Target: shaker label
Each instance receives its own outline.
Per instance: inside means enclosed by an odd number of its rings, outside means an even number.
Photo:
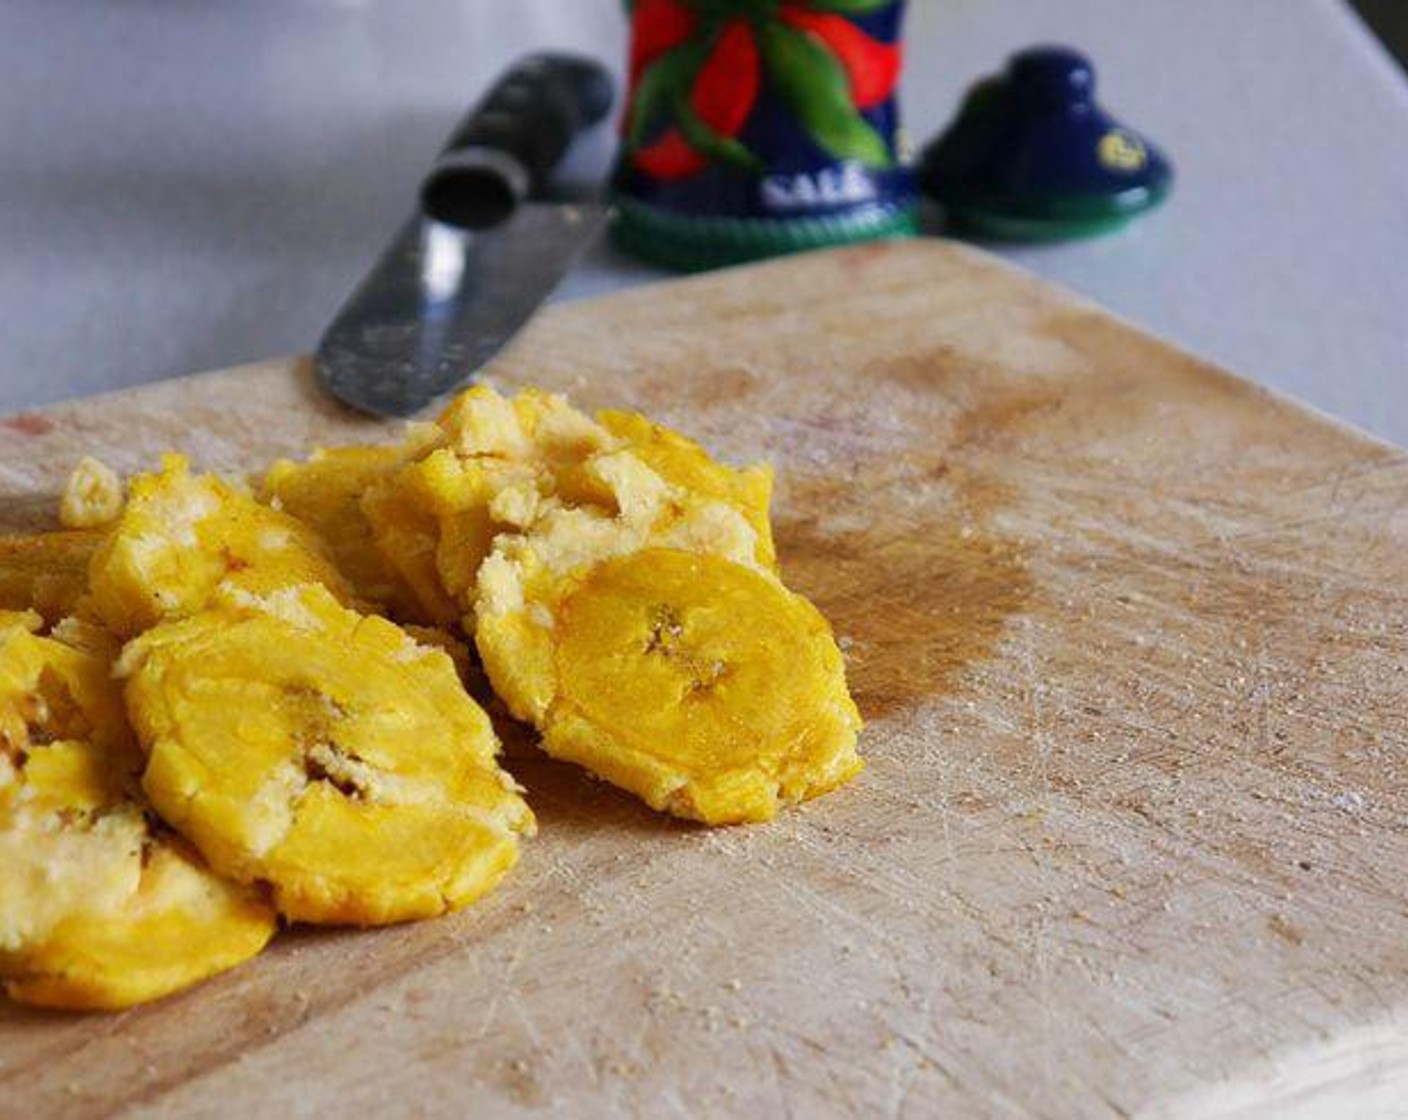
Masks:
[[[880,196],[875,181],[859,163],[846,162],[833,167],[826,167],[812,173],[768,175],[761,180],[761,196],[764,206],[773,211],[788,212],[871,202]]]

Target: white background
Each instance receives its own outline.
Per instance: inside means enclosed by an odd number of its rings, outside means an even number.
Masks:
[[[307,348],[410,205],[418,178],[452,124],[491,76],[517,53],[549,45],[582,49],[619,63],[626,37],[620,0],[0,0],[0,411]],[[1038,41],[1069,41],[1095,56],[1107,105],[1168,148],[1182,176],[1167,210],[1114,239],[1005,254],[1185,346],[1391,439],[1408,444],[1408,83],[1340,0],[912,0],[906,110],[912,136],[923,141],[949,118],[964,87],[1019,47]],[[563,287],[568,299],[652,276],[601,249]],[[611,139],[605,129],[578,159],[584,170],[605,168]]]

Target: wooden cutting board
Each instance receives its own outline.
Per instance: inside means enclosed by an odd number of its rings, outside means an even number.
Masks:
[[[8,1116],[369,1114],[1070,1116],[1403,1115],[1408,1093],[1408,458],[1152,340],[1088,304],[967,249],[920,241],[798,258],[549,310],[493,370],[499,382],[566,389],[582,404],[642,407],[740,461],[768,457],[781,471],[776,516],[785,574],[835,621],[863,713],[869,769],[851,786],[767,825],[706,832],[653,814],[628,797],[520,748],[510,759],[542,822],[517,872],[487,900],[455,918],[375,932],[294,930],[257,961],[192,992],[114,1018],[43,1014],[0,1003],[0,1113]],[[134,470],[175,446],[212,468],[245,469],[318,442],[392,437],[320,399],[302,362],[275,362],[175,381],[0,421],[0,529],[47,523],[61,477],[82,452]]]

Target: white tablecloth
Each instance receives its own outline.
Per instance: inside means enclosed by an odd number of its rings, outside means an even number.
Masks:
[[[249,0],[172,4],[139,0],[5,0],[0,6],[0,252],[0,411],[214,366],[307,349],[410,204],[418,178],[451,125],[493,74],[516,54],[547,45],[580,48],[619,62],[626,38],[620,0]],[[1056,39],[1086,48],[1097,61],[1107,104],[1168,147],[1182,175],[1167,210],[1114,239],[1005,252],[1009,257],[1190,348],[1395,441],[1408,442],[1408,84],[1341,0],[912,0],[906,114],[915,139],[927,138],[950,116],[964,87],[1019,46]],[[654,275],[600,250],[561,289],[563,298],[595,293]],[[605,168],[611,137],[606,129],[580,157],[580,170]]]

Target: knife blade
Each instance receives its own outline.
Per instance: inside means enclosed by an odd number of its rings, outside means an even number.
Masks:
[[[470,379],[530,318],[606,222],[606,209],[601,203],[551,200],[548,180],[576,135],[606,117],[613,97],[611,76],[594,60],[554,53],[530,56],[511,67],[457,127],[422,186],[419,206],[326,329],[314,355],[318,380],[335,396],[356,409],[382,416],[408,416]]]

